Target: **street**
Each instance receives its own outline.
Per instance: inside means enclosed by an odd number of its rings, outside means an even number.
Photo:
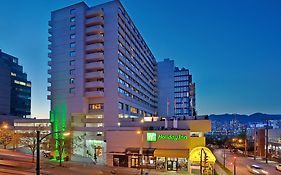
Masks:
[[[236,174],[239,175],[248,175],[252,173],[249,173],[246,166],[248,165],[252,165],[253,164],[261,166],[264,170],[268,172],[268,175],[281,175],[281,172],[277,171],[275,168],[275,167],[278,163],[270,161],[269,160],[267,165],[264,160],[258,159],[255,160],[251,157],[246,157],[243,155],[235,154],[230,152],[226,149],[225,154],[226,152],[226,164],[227,168],[233,172],[234,168],[233,164],[234,158],[235,156],[236,158]],[[223,149],[219,149],[214,152],[218,160],[223,164]]]

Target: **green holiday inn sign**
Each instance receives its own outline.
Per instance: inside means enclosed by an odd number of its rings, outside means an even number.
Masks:
[[[157,136],[156,132],[147,132],[147,136],[146,138],[147,142],[155,142],[158,140],[156,139],[161,140],[170,140],[175,141],[180,140],[187,139],[187,135],[180,135],[182,134],[177,135],[173,135],[159,134]]]

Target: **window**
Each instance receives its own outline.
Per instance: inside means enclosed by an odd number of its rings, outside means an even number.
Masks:
[[[118,108],[122,110],[123,110],[124,106],[124,104],[120,102],[118,104]]]
[[[130,110],[131,113],[133,113],[137,114],[138,113],[138,109],[133,107],[131,107]]]
[[[75,14],[76,13],[76,9],[71,9],[70,12],[70,14]]]
[[[76,56],[76,52],[75,51],[71,51],[70,54],[71,58],[72,57]]]
[[[73,48],[77,45],[75,44],[77,43],[73,42],[71,43],[70,44],[70,48]]]
[[[70,94],[74,94],[75,92],[75,88],[70,88],[69,91]]]
[[[70,37],[70,39],[75,39],[76,35],[75,34],[71,34]]]
[[[89,110],[99,110],[103,109],[103,103],[97,103],[93,104],[89,104]]]
[[[73,66],[75,64],[75,60],[71,60],[70,62],[70,66]]]
[[[75,25],[71,25],[70,28],[70,30],[75,30],[76,26]]]
[[[70,20],[70,22],[75,22],[76,18],[75,17],[71,17]]]
[[[74,78],[70,78],[69,80],[69,84],[74,84]]]
[[[130,110],[129,109],[129,105],[125,104],[126,111]]]
[[[69,72],[70,75],[74,75],[74,70],[76,69],[71,69]]]

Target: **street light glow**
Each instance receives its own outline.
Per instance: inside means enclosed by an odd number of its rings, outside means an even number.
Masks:
[[[64,136],[68,136],[72,133],[68,132],[63,133]]]

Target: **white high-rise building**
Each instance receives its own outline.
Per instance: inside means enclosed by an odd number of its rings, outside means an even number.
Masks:
[[[95,139],[103,139],[105,129],[118,127],[119,118],[137,118],[145,116],[153,116],[157,115],[157,95],[156,90],[157,64],[153,55],[131,19],[120,2],[117,0],[100,5],[89,7],[83,2],[60,9],[52,12],[49,24],[49,51],[50,49],[48,65],[51,67],[48,71],[50,78],[48,78],[50,95],[47,96],[51,103],[51,120],[54,131],[63,130],[71,126],[76,131],[91,131]]]

